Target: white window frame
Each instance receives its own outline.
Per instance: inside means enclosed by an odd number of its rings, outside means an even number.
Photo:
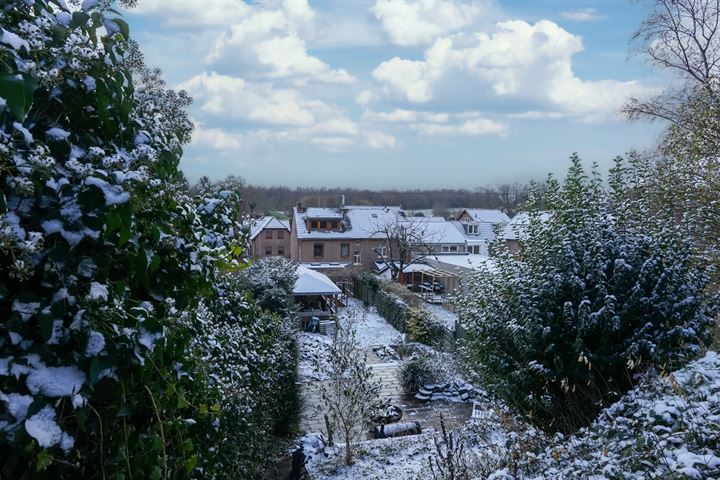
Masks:
[[[353,256],[353,265],[359,265],[362,263],[361,260],[361,251],[357,250],[355,250]]]
[[[479,225],[474,223],[468,223],[467,226],[467,234],[472,235],[478,235],[479,233]]]

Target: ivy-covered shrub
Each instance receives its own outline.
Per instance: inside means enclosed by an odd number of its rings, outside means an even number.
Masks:
[[[263,468],[276,452],[278,438],[295,432],[299,420],[300,402],[297,374],[298,357],[294,329],[290,320],[274,312],[262,309],[245,288],[247,280],[257,275],[251,268],[224,276],[216,285],[216,295],[202,303],[190,328],[194,333],[189,352],[196,360],[207,387],[199,401],[201,410],[213,412],[218,418],[217,429],[203,446],[201,467],[205,478],[232,478],[243,479],[260,478]],[[279,283],[293,286],[295,274],[295,268],[284,271],[273,271],[284,278]]]
[[[292,293],[297,276],[297,264],[287,258],[278,256],[262,257],[248,267],[237,279],[239,290],[249,292],[262,308],[283,315],[289,314],[293,306],[293,297]]]
[[[467,332],[463,352],[474,369],[481,375],[487,387],[545,429],[568,432],[590,423],[603,406],[607,405],[632,386],[634,374],[647,368],[670,369],[694,357],[708,339],[708,326],[717,311],[717,299],[706,294],[710,269],[705,257],[694,254],[696,246],[671,223],[656,221],[642,197],[637,195],[637,182],[643,173],[618,161],[610,176],[610,190],[606,190],[598,173],[587,179],[579,159],[575,155],[564,185],[551,178],[544,198],[546,213],[541,215],[537,189],[530,200],[529,225],[520,233],[520,254],[512,255],[501,241],[492,245],[493,264],[469,278],[466,293],[455,302]]]
[[[128,40],[128,26],[105,1],[65,2],[60,0],[8,1],[0,4],[0,312],[0,478],[185,478],[216,474],[220,477],[253,478],[257,469],[249,458],[256,449],[252,441],[233,442],[237,462],[221,473],[212,462],[230,448],[218,449],[234,426],[245,425],[232,435],[283,430],[283,419],[293,414],[267,392],[281,385],[294,389],[294,344],[278,315],[260,309],[253,294],[242,290],[237,273],[244,239],[237,231],[238,192],[224,189],[191,198],[177,164],[193,127],[184,112],[190,98],[167,89],[158,71],[146,69],[136,46]],[[233,355],[234,371],[208,369],[204,355]],[[257,400],[242,400],[224,406],[227,385],[259,395]],[[223,340],[211,345],[218,353],[198,347],[208,334]],[[195,311],[201,297],[207,302]]]

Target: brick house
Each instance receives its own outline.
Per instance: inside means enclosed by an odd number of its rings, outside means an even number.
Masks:
[[[284,256],[290,258],[291,254],[291,241],[290,228],[287,222],[276,218],[272,216],[266,216],[261,218],[252,220],[250,231],[251,253],[254,259],[266,256]]]
[[[351,267],[352,269],[367,270],[374,269],[378,255],[375,249],[382,248],[387,239],[377,232],[384,225],[404,218],[404,214],[400,207],[369,206],[346,206],[339,208],[327,208],[305,207],[299,204],[293,210],[290,225],[290,258],[302,264],[308,264],[312,267],[331,269]]]

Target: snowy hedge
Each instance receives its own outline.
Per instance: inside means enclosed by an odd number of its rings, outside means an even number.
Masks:
[[[10,0],[0,5],[0,303],[0,445],[2,478],[178,478],[209,475],[213,445],[221,444],[231,424],[247,421],[226,415],[219,396],[224,380],[203,365],[202,332],[208,321],[204,310],[195,311],[199,298],[207,297],[206,310],[226,300],[217,296],[228,278],[225,272],[240,270],[243,240],[235,230],[239,199],[236,192],[226,190],[192,199],[177,164],[193,127],[184,112],[190,98],[167,89],[157,71],[147,69],[137,48],[128,39],[128,27],[106,1]],[[253,372],[239,384],[264,391],[264,400],[242,405],[251,420],[264,416],[268,389],[290,379],[294,373],[292,346],[277,316],[261,310],[252,294],[230,287],[233,296],[247,300],[221,313],[238,318],[226,339],[241,342],[244,349],[228,353],[235,343],[213,345],[234,358],[234,365]],[[232,443],[238,457],[250,456],[251,442]],[[279,427],[274,423],[257,429],[265,433]],[[279,411],[270,418],[283,418]]]
[[[635,373],[650,367],[670,369],[694,357],[709,339],[708,327],[716,311],[717,300],[706,293],[710,270],[704,257],[695,253],[694,245],[669,223],[654,220],[642,198],[634,195],[641,172],[620,162],[611,173],[609,192],[596,172],[589,179],[584,172],[576,155],[563,185],[551,178],[543,202],[548,213],[541,215],[538,195],[531,199],[529,226],[523,231],[519,255],[512,255],[501,241],[493,245],[494,264],[469,278],[467,293],[455,303],[468,333],[463,353],[485,380],[486,386],[547,430],[572,431],[590,422],[602,408],[632,386]]]

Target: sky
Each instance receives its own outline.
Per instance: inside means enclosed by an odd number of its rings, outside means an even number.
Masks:
[[[192,143],[187,146],[180,166],[191,181],[205,175],[217,180],[233,173],[256,185],[375,188],[470,188],[542,178],[548,173],[563,175],[572,152],[578,152],[588,165],[595,161],[605,170],[615,156],[655,145],[663,124],[626,121],[617,111],[628,98],[653,96],[674,80],[633,53],[632,34],[648,14],[649,4],[642,1],[482,0],[463,2],[436,0],[354,0],[320,1],[293,0],[246,3],[238,0],[141,0],[138,7],[125,12],[134,39],[138,41],[149,65],[161,68],[170,87],[187,90],[194,100],[188,112],[195,125]]]

